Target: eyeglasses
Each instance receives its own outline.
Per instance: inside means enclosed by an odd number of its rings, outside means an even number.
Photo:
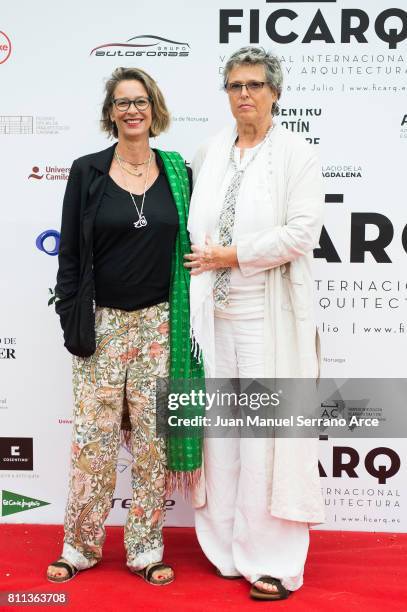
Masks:
[[[132,104],[134,104],[135,108],[140,111],[146,110],[151,103],[151,99],[149,98],[139,97],[133,100],[125,98],[112,99],[112,103],[118,111],[124,112],[129,110]]]
[[[247,92],[249,93],[255,94],[262,90],[266,82],[250,81],[246,83],[235,82],[227,83],[225,86],[225,90],[229,93],[233,95],[240,95],[242,91],[243,87],[246,87]]]

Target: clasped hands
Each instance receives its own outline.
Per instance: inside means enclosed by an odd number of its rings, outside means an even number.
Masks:
[[[201,247],[193,244],[191,246],[192,253],[184,255],[185,262],[184,266],[190,270],[190,275],[198,275],[204,272],[211,271],[216,269],[234,267],[238,267],[237,250],[236,246],[221,246],[213,243],[209,237],[206,237],[205,246]]]

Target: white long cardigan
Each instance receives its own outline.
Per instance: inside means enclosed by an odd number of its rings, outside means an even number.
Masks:
[[[236,243],[240,270],[246,277],[262,270],[266,270],[265,305],[265,378],[317,378],[319,374],[319,340],[313,313],[313,280],[311,271],[312,249],[317,246],[322,225],[323,195],[321,169],[313,148],[301,137],[278,125],[273,129],[272,153],[268,163],[261,163],[261,158],[253,163],[259,183],[268,186],[272,223],[265,229],[245,236]],[[305,438],[289,439],[275,438],[269,493],[269,509],[272,516],[290,520],[311,523],[324,522],[324,508],[318,472],[318,440]],[[195,180],[210,152],[224,148],[225,140],[237,131],[224,130],[196,155],[193,166]],[[195,507],[202,507],[206,502],[204,470],[200,482],[193,491],[192,502]]]

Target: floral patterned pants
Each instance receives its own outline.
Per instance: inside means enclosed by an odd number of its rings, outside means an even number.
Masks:
[[[102,548],[105,538],[104,522],[110,510],[116,482],[116,470],[120,441],[120,429],[124,401],[127,401],[131,426],[132,476],[132,500],[126,523],[124,536],[128,567],[141,569],[151,562],[161,561],[163,553],[162,530],[165,507],[165,440],[155,436],[155,378],[168,376],[169,358],[169,303],[162,304],[131,312],[110,308],[96,308],[96,352],[89,358],[73,358],[74,417],[69,494],[65,516],[65,531],[63,557],[81,569],[86,569],[96,564],[102,558]]]

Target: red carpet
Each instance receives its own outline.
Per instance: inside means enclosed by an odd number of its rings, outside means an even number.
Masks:
[[[203,557],[192,529],[186,528],[169,528],[165,530],[166,560],[174,565],[177,575],[175,582],[165,587],[152,587],[125,570],[122,538],[123,528],[109,527],[102,563],[95,568],[81,573],[64,585],[53,585],[44,578],[47,564],[58,557],[61,549],[62,527],[34,525],[4,525],[0,526],[0,591],[67,592],[70,602],[59,610],[99,612],[156,611],[215,611],[269,609],[271,605],[281,610],[300,612],[366,612],[407,612],[407,534],[385,534],[346,532],[312,532],[310,549],[304,580],[304,586],[287,600],[279,602],[257,602],[248,600],[248,584],[245,580],[229,581],[218,578],[209,562]],[[34,609],[50,610],[56,607],[35,606]],[[0,608],[5,611],[18,608],[9,606]]]

